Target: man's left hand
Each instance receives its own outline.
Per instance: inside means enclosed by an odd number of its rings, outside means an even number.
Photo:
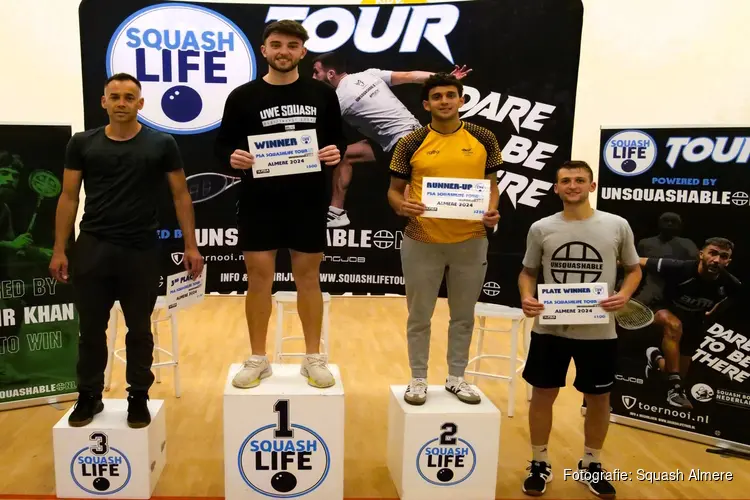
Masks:
[[[466,77],[472,70],[465,65],[464,64],[461,68],[457,65],[455,65],[454,70],[449,74],[460,80]]]
[[[189,249],[185,249],[183,260],[184,262],[185,269],[190,272],[191,279],[195,279],[201,275],[204,265],[204,260],[197,248],[193,248]]]
[[[614,312],[620,309],[629,301],[630,297],[625,295],[626,294],[617,293],[601,301],[599,305],[603,309],[608,312]]]
[[[334,166],[338,164],[341,159],[341,155],[339,150],[337,146],[333,145],[329,145],[319,150],[319,160],[324,163],[328,166]]]
[[[492,228],[496,226],[499,221],[500,217],[498,210],[491,210],[484,213],[482,221],[486,227]]]

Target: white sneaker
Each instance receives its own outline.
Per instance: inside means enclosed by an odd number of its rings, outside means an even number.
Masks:
[[[327,365],[327,356],[322,354],[309,354],[304,357],[301,367],[300,374],[307,378],[308,384],[314,387],[321,388],[331,387],[335,384],[335,380]]]
[[[344,227],[350,225],[350,221],[347,214],[347,211],[344,211],[340,214],[338,214],[329,209],[327,216],[327,228],[333,228]]]
[[[272,373],[272,369],[266,356],[253,355],[244,362],[242,369],[234,376],[232,383],[235,387],[244,389],[251,388],[258,386],[263,378],[271,377]]]
[[[445,387],[446,390],[456,395],[460,401],[469,404],[479,404],[481,401],[481,397],[462,377],[448,376]]]
[[[404,398],[407,403],[414,405],[421,405],[425,403],[427,394],[428,386],[426,379],[422,378],[414,378],[408,386],[405,393]]]

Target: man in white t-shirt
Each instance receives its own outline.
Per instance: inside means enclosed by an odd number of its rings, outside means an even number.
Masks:
[[[328,228],[343,227],[350,224],[344,205],[347,190],[352,178],[352,164],[375,161],[388,166],[393,149],[400,138],[421,127],[420,123],[399,99],[395,96],[390,87],[406,83],[420,84],[434,73],[423,71],[391,71],[371,68],[357,73],[348,73],[347,63],[342,56],[333,51],[316,57],[313,62],[313,78],[327,83],[336,89],[343,119],[368,139],[347,146],[345,156],[335,168],[333,174],[333,192],[328,214]],[[471,70],[457,65],[451,74],[460,79],[464,78]]]

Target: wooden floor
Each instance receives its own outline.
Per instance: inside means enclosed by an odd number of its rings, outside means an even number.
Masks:
[[[163,370],[162,383],[154,386],[150,397],[166,400],[169,449],[167,463],[154,496],[223,497],[222,394],[229,364],[241,361],[248,351],[243,297],[213,297],[179,316],[183,397],[174,399],[171,370]],[[405,331],[406,312],[403,298],[370,298],[334,297],[331,309],[331,362],[340,365],[346,394],[345,491],[346,498],[392,499],[398,497],[386,467],[387,399],[389,384],[406,384],[409,377]],[[619,425],[612,424],[603,455],[606,470],[618,469],[634,473],[639,469],[658,472],[680,470],[688,474],[691,468],[735,474],[733,481],[717,483],[647,483],[635,481],[617,484],[618,498],[750,498],[750,468],[745,460],[719,457],[705,452],[707,446]],[[71,404],[66,402],[61,409],[45,406],[0,412],[0,498],[11,498],[15,495],[55,495],[51,429]],[[524,385],[517,386],[515,417],[506,417],[508,391],[505,383],[483,379],[477,384],[503,412],[496,498],[526,498],[521,490],[530,454]],[[555,419],[550,445],[550,455],[556,477],[544,497],[557,498],[594,498],[583,485],[563,479],[562,468],[575,467],[583,448],[583,418],[580,414],[580,395],[570,387],[563,390],[555,406]],[[440,300],[434,316],[429,383],[444,383],[448,310],[445,301]],[[104,397],[125,398],[123,366],[115,366],[113,389]],[[508,341],[488,340],[487,349],[508,352]],[[273,336],[269,334],[269,354],[273,352]],[[169,333],[163,334],[163,342],[169,342]]]

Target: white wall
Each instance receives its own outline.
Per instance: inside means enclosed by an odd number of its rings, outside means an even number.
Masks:
[[[750,68],[746,51],[750,43],[750,31],[746,25],[750,15],[750,0],[584,0],[584,22],[572,152],[574,158],[587,160],[595,171],[599,161],[599,130],[601,126],[624,125],[649,126],[670,125],[750,125]]]
[[[572,156],[588,161],[595,169],[598,164],[599,128],[608,125],[750,125],[750,68],[747,63],[746,49],[750,44],[750,31],[745,24],[750,15],[750,0],[584,0],[585,12]],[[84,127],[77,11],[79,0],[1,0],[0,8],[0,67],[6,72],[0,80],[0,122],[63,122],[72,124],[74,133]],[[274,3],[318,3],[299,0]]]

